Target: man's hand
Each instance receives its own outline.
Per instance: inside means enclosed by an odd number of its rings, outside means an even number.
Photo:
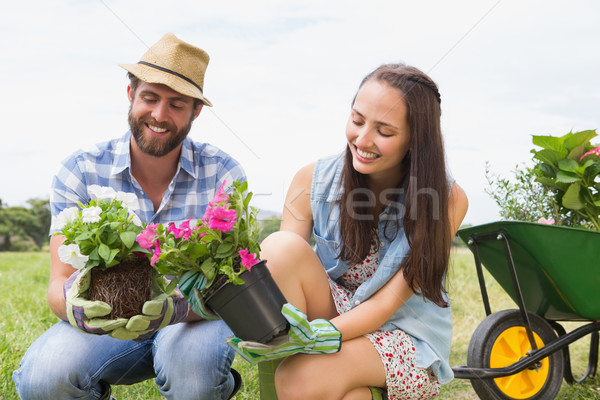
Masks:
[[[156,280],[153,281],[152,300],[148,301],[143,305],[142,314],[129,318],[120,318],[112,320],[104,318],[113,310],[107,303],[99,301],[91,301],[87,298],[91,277],[91,269],[83,269],[77,271],[65,282],[64,289],[67,308],[67,314],[70,324],[87,333],[98,334],[107,334],[117,339],[141,341],[149,337],[158,330],[170,324],[179,322],[187,316],[189,307],[182,295],[176,291],[166,294]],[[163,287],[167,286],[168,282],[161,282]],[[160,279],[167,280],[162,276]]]
[[[142,310],[142,314],[131,317],[125,326],[115,329],[109,336],[124,340],[132,340],[141,341],[147,339],[157,331],[168,325],[178,323],[187,317],[189,310],[189,306],[185,299],[179,291],[175,289],[169,293],[165,293],[163,289],[168,285],[166,278],[160,277],[162,285],[158,285],[157,279],[153,280],[152,300],[145,302]]]
[[[69,322],[75,327],[87,333],[98,334],[108,334],[118,328],[125,326],[128,320],[124,318],[115,319],[113,320],[102,318],[108,315],[112,310],[111,306],[104,302],[100,301],[90,301],[87,297],[91,279],[91,269],[84,269],[75,271],[64,284],[63,288],[66,302],[66,311]]]
[[[290,324],[290,329],[287,335],[277,337],[267,344],[245,341],[236,337],[228,338],[227,342],[235,351],[248,361],[254,363],[286,357],[298,353],[318,354],[337,353],[341,347],[341,334],[330,321],[323,319],[316,319],[309,322],[306,315],[289,303],[282,307],[282,313]]]

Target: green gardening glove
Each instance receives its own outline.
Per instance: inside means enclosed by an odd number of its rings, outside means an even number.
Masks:
[[[144,303],[141,314],[130,317],[125,326],[118,328],[111,332],[109,336],[119,339],[141,341],[150,337],[157,331],[168,325],[182,321],[187,316],[189,309],[188,304],[179,291],[175,289],[166,294],[165,289],[169,283],[167,279],[163,276],[159,276],[153,279],[152,295],[152,299]]]
[[[126,325],[128,320],[124,318],[110,320],[102,317],[106,317],[112,310],[110,305],[101,301],[90,301],[88,295],[91,278],[91,268],[86,268],[75,271],[63,285],[63,292],[65,296],[67,316],[70,324],[84,332],[101,335],[108,334],[114,330]]]
[[[204,274],[198,271],[188,271],[182,275],[179,281],[179,288],[189,303],[192,311],[206,320],[217,320],[221,318],[217,315],[205,305],[204,300],[200,293],[201,290],[205,287],[207,280]]]
[[[309,322],[306,315],[289,303],[282,306],[282,313],[291,326],[287,336],[277,337],[267,344],[245,341],[236,337],[228,338],[227,343],[246,360],[252,363],[282,358],[298,353],[317,354],[337,353],[341,347],[341,334],[330,321],[323,319],[316,319]]]

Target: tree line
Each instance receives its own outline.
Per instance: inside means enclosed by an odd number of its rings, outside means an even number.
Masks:
[[[0,198],[0,251],[32,251],[42,249],[49,241],[48,235],[50,226],[51,214],[48,200],[34,198],[27,201],[27,207],[9,207],[4,205]]]
[[[3,204],[0,198],[0,251],[34,251],[39,250],[48,245],[49,239],[49,231],[51,220],[51,214],[49,206],[49,200],[37,199],[31,199],[27,201],[27,207],[9,207]],[[275,231],[279,230],[280,220],[277,216],[271,218],[265,219],[260,222],[260,236],[261,240],[269,234]]]

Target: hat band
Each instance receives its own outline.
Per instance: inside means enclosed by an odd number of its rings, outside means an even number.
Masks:
[[[202,94],[204,92],[203,91],[201,87],[188,77],[166,68],[158,66],[157,65],[142,61],[139,61],[138,64],[140,64],[145,65],[176,76],[190,83],[199,89]]]

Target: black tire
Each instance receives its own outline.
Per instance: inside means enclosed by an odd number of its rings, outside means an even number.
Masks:
[[[520,310],[504,310],[492,314],[482,321],[473,334],[468,348],[467,363],[469,367],[490,368],[492,362],[496,368],[511,365],[521,357],[526,357],[526,351],[531,348],[523,326]],[[539,370],[527,369],[519,373],[506,378],[488,379],[471,379],[471,383],[479,398],[483,400],[517,399],[538,400],[553,400],[561,387],[564,371],[563,352],[559,350],[553,353],[547,358],[540,361],[542,366]],[[542,341],[538,348],[557,339],[556,333],[547,321],[533,313],[528,313],[534,335]],[[510,355],[514,355],[513,361],[503,365],[496,365],[513,357]]]

